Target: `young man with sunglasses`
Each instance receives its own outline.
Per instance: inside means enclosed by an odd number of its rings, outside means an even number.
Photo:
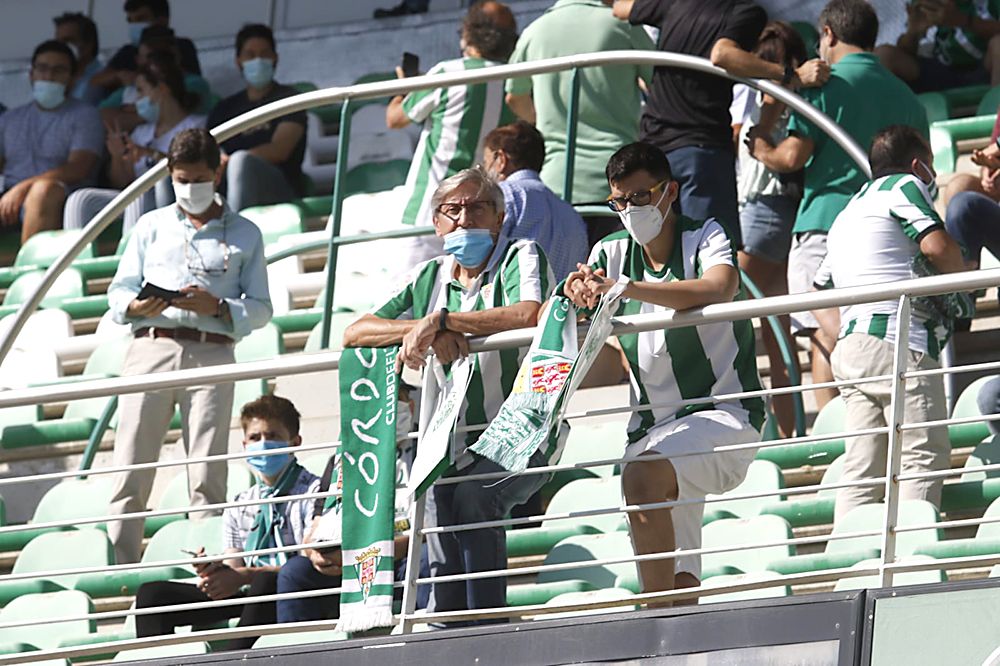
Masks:
[[[629,422],[625,457],[640,459],[624,465],[622,483],[626,504],[650,504],[678,500],[701,500],[708,494],[722,494],[741,483],[754,456],[764,418],[764,401],[759,397],[714,402],[712,396],[761,390],[751,321],[742,320],[618,336],[630,370],[632,407],[639,407]],[[626,230],[606,237],[593,249],[588,265],[582,264],[557,288],[587,312],[617,283],[626,283],[618,315],[660,313],[734,301],[740,292],[735,246],[720,223],[714,219],[700,221],[676,214],[671,207],[680,190],[665,156],[656,146],[640,142],[623,147],[610,158],[606,171],[611,190],[609,205],[618,213]],[[702,502],[629,513],[629,526],[636,554],[649,554],[701,548]],[[643,561],[637,569],[644,593],[697,586],[701,568],[699,555],[681,555],[675,558]],[[750,444],[741,449],[714,453],[715,447]]]
[[[185,129],[172,140],[167,158],[177,203],[151,212],[138,219],[108,291],[110,309],[116,322],[131,325],[135,337],[128,350],[122,375],[132,375],[234,363],[234,343],[269,322],[272,313],[261,232],[253,223],[231,211],[216,191],[221,175],[219,146],[207,129]],[[232,382],[121,396],[113,464],[117,466],[155,462],[177,405],[181,410],[184,445],[193,458],[225,454],[233,401]],[[136,470],[119,474],[108,513],[115,515],[145,511],[155,470]],[[225,460],[191,465],[188,474],[192,506],[225,502],[227,467]],[[140,518],[107,524],[118,563],[138,562],[144,521]]]
[[[534,326],[542,303],[548,298],[553,280],[545,255],[535,241],[511,240],[502,234],[505,198],[498,185],[479,168],[463,170],[441,182],[430,200],[436,234],[443,239],[445,254],[415,266],[404,286],[380,307],[358,320],[345,331],[344,347],[402,345],[399,357],[410,368],[423,368],[432,349],[444,367],[469,353],[465,335],[477,336]],[[511,391],[526,348],[478,353],[457,427],[476,426],[472,430],[456,437],[454,463],[447,474],[469,475],[503,471],[500,466],[465,449],[475,443]],[[429,525],[448,526],[500,519],[537,492],[547,475],[535,474],[504,479],[433,486],[428,492],[427,517]],[[428,535],[428,548],[432,577],[507,568],[504,528],[487,528]],[[429,610],[443,611],[506,606],[506,577],[434,584]],[[529,466],[537,466],[558,460],[559,441],[539,451],[530,460]]]

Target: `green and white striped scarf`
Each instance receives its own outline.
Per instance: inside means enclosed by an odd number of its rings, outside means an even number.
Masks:
[[[249,551],[285,546],[280,537],[282,503],[269,503],[261,505],[245,542],[245,549]],[[273,487],[261,483],[260,499],[266,499],[286,495],[294,486],[303,468],[293,459],[284,469]],[[287,553],[282,552],[265,555],[250,556],[250,566],[282,566],[287,560]]]
[[[394,565],[393,545],[395,490],[395,426],[397,395],[397,378],[394,361],[399,347],[384,348],[357,348],[345,350],[340,359],[339,374],[341,409],[341,464],[343,484],[342,545],[343,567],[339,631],[357,632],[392,624]]]

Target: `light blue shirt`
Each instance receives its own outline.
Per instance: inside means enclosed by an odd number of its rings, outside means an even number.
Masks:
[[[549,261],[557,282],[562,280],[581,263],[586,263],[590,251],[586,226],[581,217],[572,206],[561,199],[543,183],[538,172],[528,169],[522,169],[510,175],[499,184],[505,198],[505,211],[504,234],[510,238],[532,240],[540,245]]]
[[[71,96],[94,106],[98,105],[105,95],[105,90],[97,86],[92,86],[90,82],[94,75],[103,70],[104,66],[98,57],[94,59],[83,71],[72,86]]]
[[[131,324],[134,330],[150,326],[168,328],[186,327],[205,332],[224,334],[238,340],[266,324],[272,315],[262,236],[256,224],[232,212],[226,205],[221,219],[213,219],[197,230],[175,203],[143,215],[138,221],[124,251],[114,278],[108,290],[109,304],[113,319],[118,323]],[[134,318],[126,315],[126,310],[146,281],[166,289],[174,290],[195,284],[227,302],[232,321],[171,307],[156,317]]]

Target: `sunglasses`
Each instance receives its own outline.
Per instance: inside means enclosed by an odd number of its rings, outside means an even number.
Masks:
[[[629,205],[636,206],[644,206],[650,204],[654,195],[662,191],[665,185],[671,181],[666,179],[645,190],[639,191],[623,197],[613,197],[609,196],[606,201],[609,208],[615,212],[624,212]]]

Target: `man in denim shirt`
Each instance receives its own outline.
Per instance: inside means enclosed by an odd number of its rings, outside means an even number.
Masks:
[[[141,216],[122,256],[114,279],[108,291],[110,309],[116,322],[131,325],[135,338],[127,353],[123,375],[136,375],[234,362],[234,342],[266,324],[272,315],[261,232],[252,222],[232,212],[215,192],[221,176],[219,146],[209,132],[201,128],[182,131],[172,140],[167,159],[177,203]],[[119,466],[156,461],[176,405],[180,405],[184,442],[193,458],[226,453],[233,398],[233,383],[227,383],[121,396],[113,465]],[[108,511],[112,515],[145,511],[155,472],[151,469],[120,473]],[[224,460],[190,466],[188,478],[192,506],[225,502],[227,466]],[[107,527],[119,563],[138,561],[144,520],[112,521]],[[149,284],[178,294],[139,295]]]

